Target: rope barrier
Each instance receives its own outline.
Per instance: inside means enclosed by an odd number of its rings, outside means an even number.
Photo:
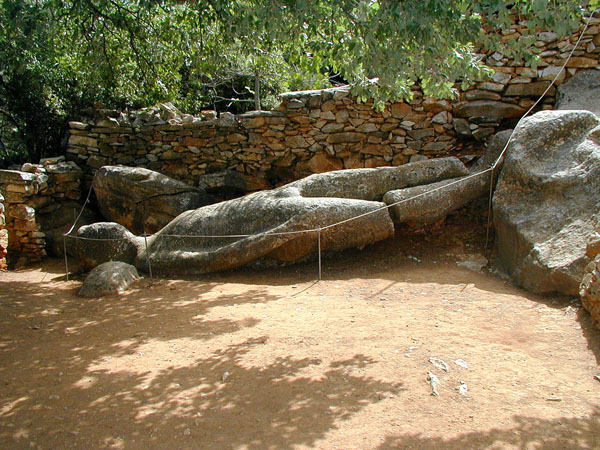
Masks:
[[[494,171],[500,163],[509,147],[516,131],[523,121],[543,99],[559,78],[578,47],[594,15],[600,8],[597,8],[591,12],[577,41],[564,63],[549,85],[538,99],[525,113],[519,120],[516,125],[499,155],[491,166],[481,171],[456,179],[445,184],[405,199],[380,207],[368,212],[321,227],[299,230],[279,232],[270,232],[250,234],[215,235],[197,235],[161,234],[160,237],[187,238],[223,239],[229,238],[236,239],[250,238],[259,234],[269,236],[278,236],[309,233],[317,233],[318,247],[319,281],[321,277],[321,231],[345,224],[376,213],[448,188],[476,177],[480,177],[490,171],[490,187],[488,211],[488,220],[486,234],[486,249],[488,245],[492,204],[493,184]],[[70,235],[90,199],[93,184],[91,184],[87,197],[78,216],[69,230],[63,237],[84,240],[106,242],[124,241],[128,238],[93,238]],[[144,237],[150,274],[152,278],[146,231]],[[66,247],[66,240],[62,239],[64,243],[65,263],[68,281],[68,267]]]

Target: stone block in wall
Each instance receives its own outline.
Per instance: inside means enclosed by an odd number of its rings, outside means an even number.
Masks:
[[[365,158],[364,163],[364,167],[367,168],[374,168],[381,167],[389,165],[389,162],[385,159],[381,157],[375,156],[371,156],[373,157],[369,157]]]
[[[46,184],[48,179],[46,175],[42,174],[37,174],[25,172],[14,170],[0,170],[0,183],[7,186],[22,185],[26,185],[37,186],[39,190],[39,188],[45,184]]]
[[[485,90],[478,89],[474,89],[466,92],[464,97],[468,100],[501,100],[501,95],[496,92],[493,92]]]
[[[517,105],[504,102],[496,101],[477,100],[470,102],[461,102],[455,106],[454,114],[460,117],[467,118],[479,118],[497,120],[519,117],[525,113],[524,109]]]
[[[550,81],[540,81],[524,84],[512,84],[508,86],[506,90],[504,95],[508,97],[540,97],[550,85]],[[556,91],[553,86],[549,91],[547,95],[554,96]]]
[[[476,85],[478,89],[490,91],[499,93],[503,91],[505,87],[504,84],[497,83],[491,82],[481,82],[476,84]]]
[[[412,138],[416,140],[422,140],[428,137],[432,137],[435,136],[435,130],[432,128],[423,128],[425,129],[412,130],[408,131],[408,135]]]
[[[397,119],[402,119],[412,112],[412,107],[406,103],[393,103],[390,108],[391,116]]]
[[[313,156],[307,163],[306,166],[310,173],[320,173],[327,172],[335,170],[339,170],[343,168],[343,162],[338,158],[333,157],[329,155],[324,151],[320,151]]]
[[[452,111],[452,105],[449,101],[445,100],[435,99],[431,98],[427,98],[422,101],[422,106],[424,110],[429,112],[436,113],[444,111]]]
[[[598,60],[592,58],[584,57],[579,57],[575,56],[571,58],[567,63],[567,67],[572,68],[598,68],[599,64]]]
[[[366,139],[364,133],[352,132],[343,132],[341,133],[336,133],[332,134],[327,138],[327,142],[331,144],[344,143],[351,143],[360,142]]]
[[[98,143],[98,140],[94,138],[78,135],[74,135],[72,133],[67,144],[71,145],[86,146],[93,147],[97,147]]]
[[[35,221],[35,210],[31,207],[24,204],[9,204],[7,209],[6,214],[10,217],[24,221]]]
[[[343,123],[327,123],[319,129],[324,133],[336,133],[341,132],[345,129],[345,124]]]

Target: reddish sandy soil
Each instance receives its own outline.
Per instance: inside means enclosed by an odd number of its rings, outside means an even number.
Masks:
[[[248,269],[184,280],[142,280],[124,294],[89,300],[76,297],[81,279],[65,281],[62,260],[48,260],[40,266],[0,274],[0,449],[380,449],[600,449],[600,383],[593,377],[600,373],[600,335],[575,299],[533,297],[491,274],[473,271],[456,264],[482,251],[482,227],[472,230],[451,223],[430,239],[424,235],[402,236],[360,251],[349,251],[323,261],[323,280],[316,283],[317,263],[262,270]],[[428,371],[440,378],[439,397],[431,396]],[[434,367],[429,357],[439,357],[449,365],[449,373]],[[462,381],[469,388],[464,396],[456,389]],[[460,357],[468,363],[468,369],[454,363]]]

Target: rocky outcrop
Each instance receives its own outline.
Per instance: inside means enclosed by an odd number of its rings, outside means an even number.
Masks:
[[[579,72],[568,81],[559,87],[556,105],[556,109],[563,110],[585,110],[590,111],[600,116],[600,70],[590,70],[592,71]]]
[[[588,243],[586,254],[591,261],[587,266],[581,284],[579,288],[579,292],[584,308],[589,311],[592,317],[600,327],[600,233],[596,231]]]
[[[387,205],[391,205],[389,209],[395,223],[409,222],[419,224],[432,223],[442,219],[450,213],[490,193],[490,183],[497,179],[501,167],[499,163],[493,173],[487,170],[497,161],[509,138],[512,130],[506,130],[494,136],[485,155],[479,159],[467,176],[401,189],[391,190],[384,195],[383,200]]]
[[[577,295],[587,261],[585,254],[587,237],[592,234],[599,220],[600,186],[600,119],[588,111],[547,111],[538,113],[524,120],[516,131],[508,152],[493,198],[494,222],[496,237],[496,263],[509,274],[518,285],[537,293],[548,293],[555,292],[571,295]]]
[[[171,178],[148,169],[119,166],[104,166],[95,175],[93,185],[100,211],[105,218],[121,224],[133,232],[138,234],[156,232],[181,213],[213,202],[212,198],[203,191]]]
[[[115,294],[120,293],[125,290],[135,281],[139,279],[138,272],[134,266],[118,261],[110,261],[100,265],[91,270],[84,281],[82,286],[78,293],[80,297],[94,298],[109,294]]]

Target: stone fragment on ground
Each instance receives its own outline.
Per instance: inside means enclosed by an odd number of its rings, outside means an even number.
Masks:
[[[93,185],[100,211],[107,220],[119,223],[138,235],[146,232],[150,234],[159,230],[182,212],[213,203],[213,199],[204,191],[149,169],[120,166],[103,166],[95,175]]]
[[[431,387],[431,395],[434,396],[439,396],[438,388],[441,384],[441,383],[438,377],[434,374],[432,372],[428,372],[427,377],[427,379]]]
[[[120,293],[125,290],[135,281],[139,278],[138,272],[134,266],[120,261],[108,261],[94,268],[87,276],[81,288],[78,293],[78,296],[92,298],[110,294]]]
[[[600,186],[600,119],[589,111],[543,111],[525,119],[516,131],[508,152],[493,198],[496,264],[509,275],[516,284],[536,293],[558,293],[576,296],[588,260],[585,255],[587,238],[593,233],[599,220]]]
[[[429,360],[430,363],[439,370],[442,370],[446,372],[449,372],[449,367],[447,363],[443,360],[439,358],[435,357],[430,357]]]
[[[488,263],[488,259],[484,256],[480,254],[474,254],[472,255],[463,255],[460,261],[456,262],[458,266],[464,267],[475,272],[480,272],[486,267]]]

